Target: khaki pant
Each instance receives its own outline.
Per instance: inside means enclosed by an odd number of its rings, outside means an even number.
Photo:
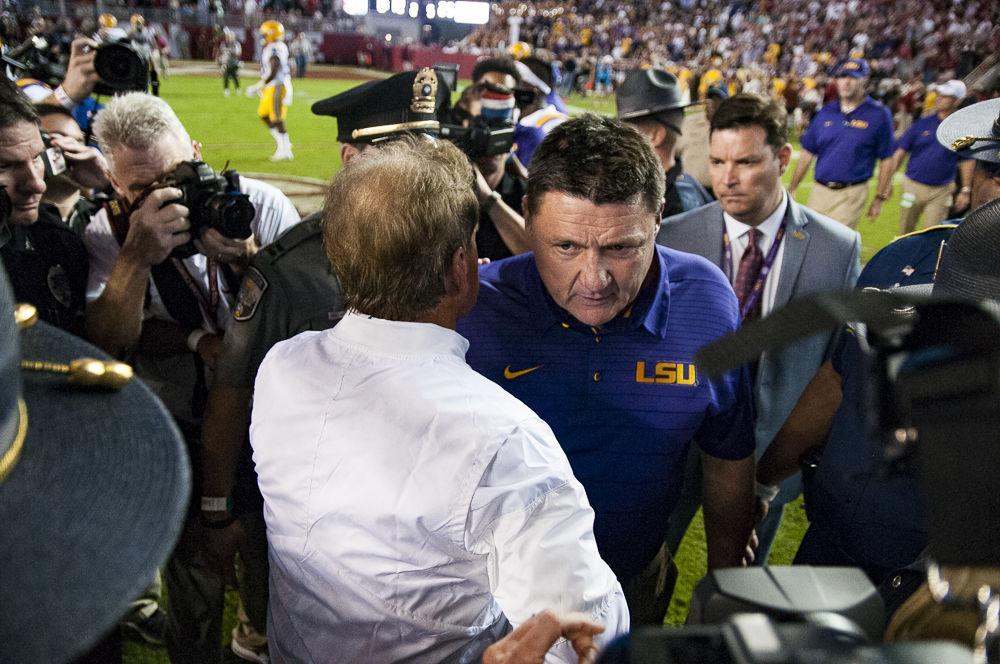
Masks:
[[[900,228],[901,235],[913,232],[922,213],[924,217],[920,228],[926,228],[939,224],[946,219],[952,203],[953,182],[942,185],[934,186],[923,184],[904,176],[902,188]]]
[[[863,213],[868,196],[868,183],[866,182],[835,190],[815,182],[811,189],[807,205],[815,211],[825,215],[842,223],[853,229],[857,227]]]

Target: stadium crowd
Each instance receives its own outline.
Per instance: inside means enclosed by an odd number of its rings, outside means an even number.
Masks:
[[[201,162],[201,145],[155,88],[154,38],[138,13],[126,31],[104,15],[80,29],[30,18],[28,36],[47,35],[45,54],[67,66],[52,84],[16,74],[0,80],[0,301],[30,303],[36,319],[94,345],[91,352],[129,363],[162,405],[160,434],[182,440],[192,471],[191,495],[169,534],[174,546],[114,596],[76,577],[64,583],[92,590],[78,635],[68,641],[23,628],[0,587],[0,639],[13,661],[121,661],[121,629],[166,649],[172,662],[220,663],[225,587],[238,588],[240,609],[229,647],[244,661],[449,661],[505,663],[593,661],[598,649],[629,662],[620,646],[631,628],[663,625],[677,575],[675,556],[696,510],[703,509],[708,570],[765,565],[785,506],[806,489],[811,524],[795,564],[858,568],[887,600],[889,633],[919,634],[932,533],[917,479],[885,474],[881,444],[867,426],[864,345],[858,327],[834,328],[712,376],[695,360],[699,349],[817,293],[920,285],[958,298],[1000,300],[996,246],[976,238],[1000,236],[1000,102],[971,103],[963,78],[995,47],[996,7],[940,5],[930,17],[914,3],[803,3],[791,0],[714,7],[691,1],[650,5],[585,1],[497,5],[495,22],[467,42],[485,50],[464,90],[450,90],[445,72],[430,67],[372,80],[312,104],[313,122],[335,123],[343,169],[330,181],[322,210],[304,218],[278,187]],[[281,21],[263,20],[257,114],[276,143],[273,161],[294,160],[286,122],[294,62]],[[558,66],[589,58],[609,73],[590,77],[615,99],[615,117],[567,114]],[[0,407],[0,509],[23,480],[18,468],[26,428],[24,400],[5,386]],[[859,219],[878,217],[904,161],[902,236],[862,267]],[[89,101],[103,80],[95,54],[108,43],[125,45],[144,67],[141,84],[117,90],[99,106]],[[903,128],[873,94],[890,77],[934,84],[932,105]],[[799,78],[821,89],[796,155],[790,140],[796,110],[786,91]],[[229,33],[218,58],[227,95],[242,53]],[[65,551],[37,553],[37,569],[4,570],[15,577],[59,573]],[[508,56],[506,17],[516,14],[527,51]],[[49,525],[4,510],[5,517],[43,543]],[[954,627],[950,636],[973,645],[979,617]],[[700,135],[684,111],[703,96]],[[45,613],[65,601],[69,594],[34,597]],[[816,162],[807,205],[794,197]],[[123,529],[99,514],[82,527]],[[703,179],[689,172],[696,155],[708,161]],[[981,575],[996,588],[995,559]],[[16,338],[9,310],[3,333]],[[5,44],[21,27],[5,25]]]

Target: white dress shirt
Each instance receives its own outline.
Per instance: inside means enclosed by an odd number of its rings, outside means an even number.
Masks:
[[[526,406],[469,367],[464,358],[469,343],[456,332],[431,324],[385,321],[350,312],[334,329],[304,333],[276,345],[266,356],[257,376],[251,430],[253,455],[265,504],[270,566],[268,637],[272,661],[400,662],[476,661],[507,619],[515,626],[540,610],[581,611],[606,627],[601,644],[629,628],[628,612],[618,581],[598,554],[592,530],[593,512],[550,428]],[[560,642],[546,661],[577,662],[568,642]]]
[[[749,243],[749,232],[752,227],[737,220],[724,211],[723,216],[732,247],[732,261],[727,275],[731,283],[735,283],[740,261]],[[758,245],[766,258],[773,244],[786,213],[788,204],[787,193],[782,192],[782,199],[775,211],[756,227],[759,232]],[[765,316],[772,310],[780,277],[784,246],[779,248],[773,264],[767,277],[761,297],[761,317]]]

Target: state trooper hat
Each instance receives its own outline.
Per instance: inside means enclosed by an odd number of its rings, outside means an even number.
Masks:
[[[342,93],[314,103],[312,109],[313,114],[337,117],[338,126],[337,140],[344,143],[362,143],[377,142],[405,132],[439,133],[439,113],[449,105],[451,90],[434,69],[427,67],[420,70],[400,73],[383,80],[370,81]]]
[[[0,560],[0,660],[14,662],[65,662],[83,653],[116,624],[171,552],[183,523],[190,491],[190,468],[180,435],[162,404],[141,382],[131,379],[131,368],[110,358],[74,336],[37,320],[37,311],[29,305],[15,306],[5,270],[0,269]]]
[[[933,290],[934,294],[943,294],[966,299],[1000,301],[1000,258],[997,253],[997,248],[1000,244],[1000,199],[995,199],[976,209],[966,217],[950,237],[943,250]]]
[[[667,71],[656,69],[629,70],[622,83],[615,92],[618,119],[625,120],[655,115],[668,111],[679,111],[689,105],[682,100],[680,88],[676,77]],[[670,118],[677,121],[666,123],[679,134],[681,118]]]
[[[987,162],[1000,163],[1000,98],[977,103],[952,113],[939,126],[936,133],[937,141],[963,158],[968,158]]]

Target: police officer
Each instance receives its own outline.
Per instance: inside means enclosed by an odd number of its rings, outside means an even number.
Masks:
[[[239,586],[248,620],[241,620],[233,632],[232,649],[237,656],[256,661],[266,653],[265,629],[267,586],[267,546],[261,500],[247,442],[250,400],[258,367],[273,344],[307,330],[321,330],[334,326],[344,314],[339,281],[322,248],[321,214],[317,213],[306,218],[252,258],[246,271],[233,315],[233,325],[225,337],[204,417],[202,438],[204,489],[201,520],[206,529],[205,545],[210,563],[225,577],[235,581],[233,562],[237,548],[241,557],[243,574]],[[419,133],[432,136],[438,133],[437,111],[448,102],[450,93],[433,69],[426,68],[416,72],[405,72],[381,81],[371,81],[312,105],[314,114],[336,116],[343,164],[364,152],[406,134]]]
[[[615,91],[618,118],[632,125],[649,140],[665,172],[666,177],[665,202],[661,218],[667,218],[712,202],[712,198],[698,181],[684,170],[680,159],[675,153],[684,117],[684,108],[689,105],[683,101],[676,77],[666,71],[654,69],[627,71],[624,82]]]
[[[925,227],[937,225],[947,218],[957,177],[959,181],[959,192],[955,200],[955,209],[964,210],[968,207],[971,188],[971,173],[974,166],[971,160],[961,160],[958,155],[937,141],[936,132],[941,123],[953,113],[966,93],[966,86],[958,79],[936,86],[935,112],[922,118],[912,125],[899,140],[893,157],[880,172],[877,190],[881,195],[874,199],[869,210],[869,218],[877,217],[883,201],[891,195],[893,175],[908,153],[909,157],[902,187],[900,234],[912,233],[921,215]]]
[[[890,158],[893,147],[893,128],[890,110],[864,93],[870,72],[868,64],[863,59],[850,59],[841,64],[836,73],[836,82],[839,98],[821,109],[801,137],[801,151],[788,190],[793,195],[816,157],[815,181],[809,195],[808,206],[855,229],[861,217],[868,194],[867,183],[874,171],[876,161]],[[883,202],[887,198],[881,191],[876,194]]]
[[[5,204],[0,207],[6,213],[0,221],[0,257],[11,278],[16,300],[35,305],[42,320],[80,336],[84,330],[85,293],[88,271],[87,252],[80,238],[63,223],[55,207],[42,204],[42,197],[46,190],[43,154],[45,148],[39,129],[39,118],[33,106],[11,81],[4,78],[0,82],[0,165],[0,186]]]

